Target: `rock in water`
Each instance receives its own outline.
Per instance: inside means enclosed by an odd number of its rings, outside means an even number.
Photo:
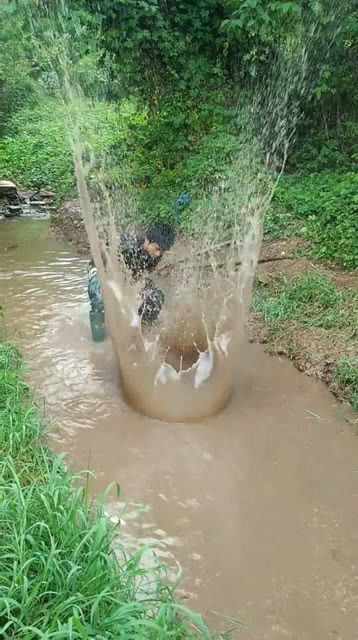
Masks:
[[[22,211],[22,207],[18,205],[8,205],[7,209],[3,211],[5,212],[4,213],[5,217],[13,217],[21,215]]]
[[[55,197],[55,193],[54,192],[43,189],[41,189],[37,195],[43,199],[52,199]]]
[[[17,193],[17,189],[16,185],[12,182],[7,180],[0,180],[0,195],[18,194]]]
[[[53,200],[55,196],[54,192],[43,189],[41,189],[29,195],[29,198],[31,202],[42,200]]]

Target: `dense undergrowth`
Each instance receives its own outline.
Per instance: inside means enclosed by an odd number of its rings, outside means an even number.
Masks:
[[[200,140],[189,146],[188,151],[181,162],[171,167],[165,156],[166,152],[159,145],[155,147],[148,139],[151,126],[148,110],[135,101],[125,100],[119,105],[98,102],[91,115],[96,122],[96,139],[91,141],[92,146],[102,151],[115,153],[119,163],[109,170],[106,177],[119,181],[127,180],[128,188],[137,191],[144,220],[167,219],[171,214],[172,206],[177,194],[185,190],[200,199],[204,187],[214,178],[225,175],[229,158],[237,143],[234,133],[234,124],[228,120],[228,129],[221,120],[209,133],[201,135]],[[273,202],[266,215],[265,232],[274,237],[297,235],[306,238],[308,242],[307,254],[314,258],[334,262],[345,268],[355,269],[358,265],[358,177],[352,166],[345,166],[345,155],[337,151],[344,171],[310,171],[310,166],[317,166],[315,161],[308,162],[301,171],[282,178],[275,192]],[[71,144],[66,128],[66,108],[53,97],[48,97],[35,107],[28,107],[16,113],[7,123],[6,134],[0,141],[0,173],[3,177],[16,180],[21,184],[36,188],[46,186],[55,190],[58,200],[73,196],[75,192],[75,182]],[[187,224],[184,217],[181,221],[184,231]],[[88,113],[83,115],[84,119],[89,117]]]
[[[141,552],[120,562],[116,560],[111,544],[116,531],[105,516],[103,510],[90,500],[83,478],[75,477],[66,469],[63,457],[53,455],[43,441],[44,430],[39,412],[32,395],[23,378],[21,357],[15,346],[0,341],[0,634],[2,638],[36,639],[127,640],[140,638],[158,640],[210,637],[200,617],[176,604],[171,592],[153,572],[151,576],[151,593],[143,585],[143,580],[148,584],[148,573],[140,567]]]
[[[242,122],[241,103],[250,103],[256,87],[264,83],[276,59],[280,43],[294,39],[298,22],[306,25],[306,40],[310,42],[310,81],[299,106],[302,117],[288,158],[287,173],[281,181],[266,219],[266,232],[273,235],[298,234],[309,238],[309,254],[352,269],[358,265],[357,205],[358,189],[355,168],[358,156],[357,135],[357,85],[358,12],[353,3],[331,4],[301,0],[290,2],[219,0],[176,1],[146,0],[142,2],[107,0],[68,0],[62,3],[65,27],[51,13],[52,3],[23,0],[5,0],[0,7],[2,56],[0,62],[0,175],[31,187],[48,186],[56,191],[59,199],[72,196],[75,183],[71,150],[66,130],[66,111],[61,100],[61,71],[52,61],[58,58],[57,26],[64,30],[62,39],[69,42],[70,72],[86,93],[96,99],[96,150],[112,158],[102,177],[110,183],[124,184],[135,194],[143,220],[164,219],[171,216],[173,203],[180,192],[190,193],[196,202],[225,176],[239,142],[237,132]],[[180,222],[183,230],[190,228],[184,216]],[[81,121],[85,124],[89,114],[81,114]]]
[[[295,235],[304,237],[308,243],[308,248],[306,252],[314,258],[334,262],[345,268],[355,269],[358,265],[358,176],[356,172],[333,173],[329,172],[320,172],[307,175],[285,176],[281,181],[275,192],[274,200],[266,219],[266,231],[270,233],[275,237],[284,237],[288,235]]]

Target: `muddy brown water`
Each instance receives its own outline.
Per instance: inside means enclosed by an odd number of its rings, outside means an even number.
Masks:
[[[120,482],[123,500],[128,503],[128,515],[122,513],[122,541],[153,542],[157,555],[172,567],[179,562],[185,572],[177,596],[202,613],[214,628],[232,626],[208,613],[212,610],[243,619],[247,627],[238,634],[241,639],[352,640],[358,637],[357,515],[358,479],[358,439],[342,416],[342,409],[323,385],[298,373],[288,361],[265,355],[261,346],[251,345],[237,354],[239,375],[235,396],[224,411],[200,424],[168,424],[141,416],[126,405],[121,396],[116,362],[110,340],[96,346],[90,339],[86,290],[86,259],[77,255],[69,246],[48,237],[48,222],[30,220],[0,221],[1,302],[6,312],[5,322],[26,356],[30,375],[54,429],[50,439],[55,450],[67,451],[74,469],[91,467],[98,475],[93,487],[101,493],[110,482]],[[123,507],[112,497],[107,509],[114,518]],[[137,504],[147,504],[144,514],[136,514]]]

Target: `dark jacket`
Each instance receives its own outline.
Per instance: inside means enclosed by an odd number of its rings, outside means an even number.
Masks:
[[[144,235],[131,232],[124,232],[120,235],[118,255],[135,280],[139,279],[146,273],[152,272],[160,261],[162,256],[152,257],[143,249]]]

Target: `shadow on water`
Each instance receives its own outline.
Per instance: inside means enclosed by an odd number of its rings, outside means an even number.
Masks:
[[[101,492],[111,481],[120,482],[128,510],[123,515],[121,503],[108,503],[109,516],[122,519],[120,538],[130,548],[140,542],[153,544],[157,556],[175,573],[179,562],[185,571],[179,595],[205,613],[213,609],[245,620],[249,628],[240,633],[240,638],[309,640],[352,639],[356,631],[357,597],[357,511],[351,507],[357,496],[357,444],[332,396],[322,384],[299,374],[287,361],[265,355],[261,346],[242,344],[235,354],[237,381],[231,401],[222,412],[197,424],[164,423],[136,413],[121,398],[116,358],[110,340],[98,346],[90,341],[86,287],[86,259],[77,256],[68,246],[48,237],[48,222],[29,220],[0,221],[1,300],[6,312],[5,322],[17,339],[28,360],[29,373],[52,419],[58,425],[50,439],[55,450],[67,450],[74,468],[87,468],[89,462],[97,474],[95,489]],[[138,504],[148,505],[139,515]]]

